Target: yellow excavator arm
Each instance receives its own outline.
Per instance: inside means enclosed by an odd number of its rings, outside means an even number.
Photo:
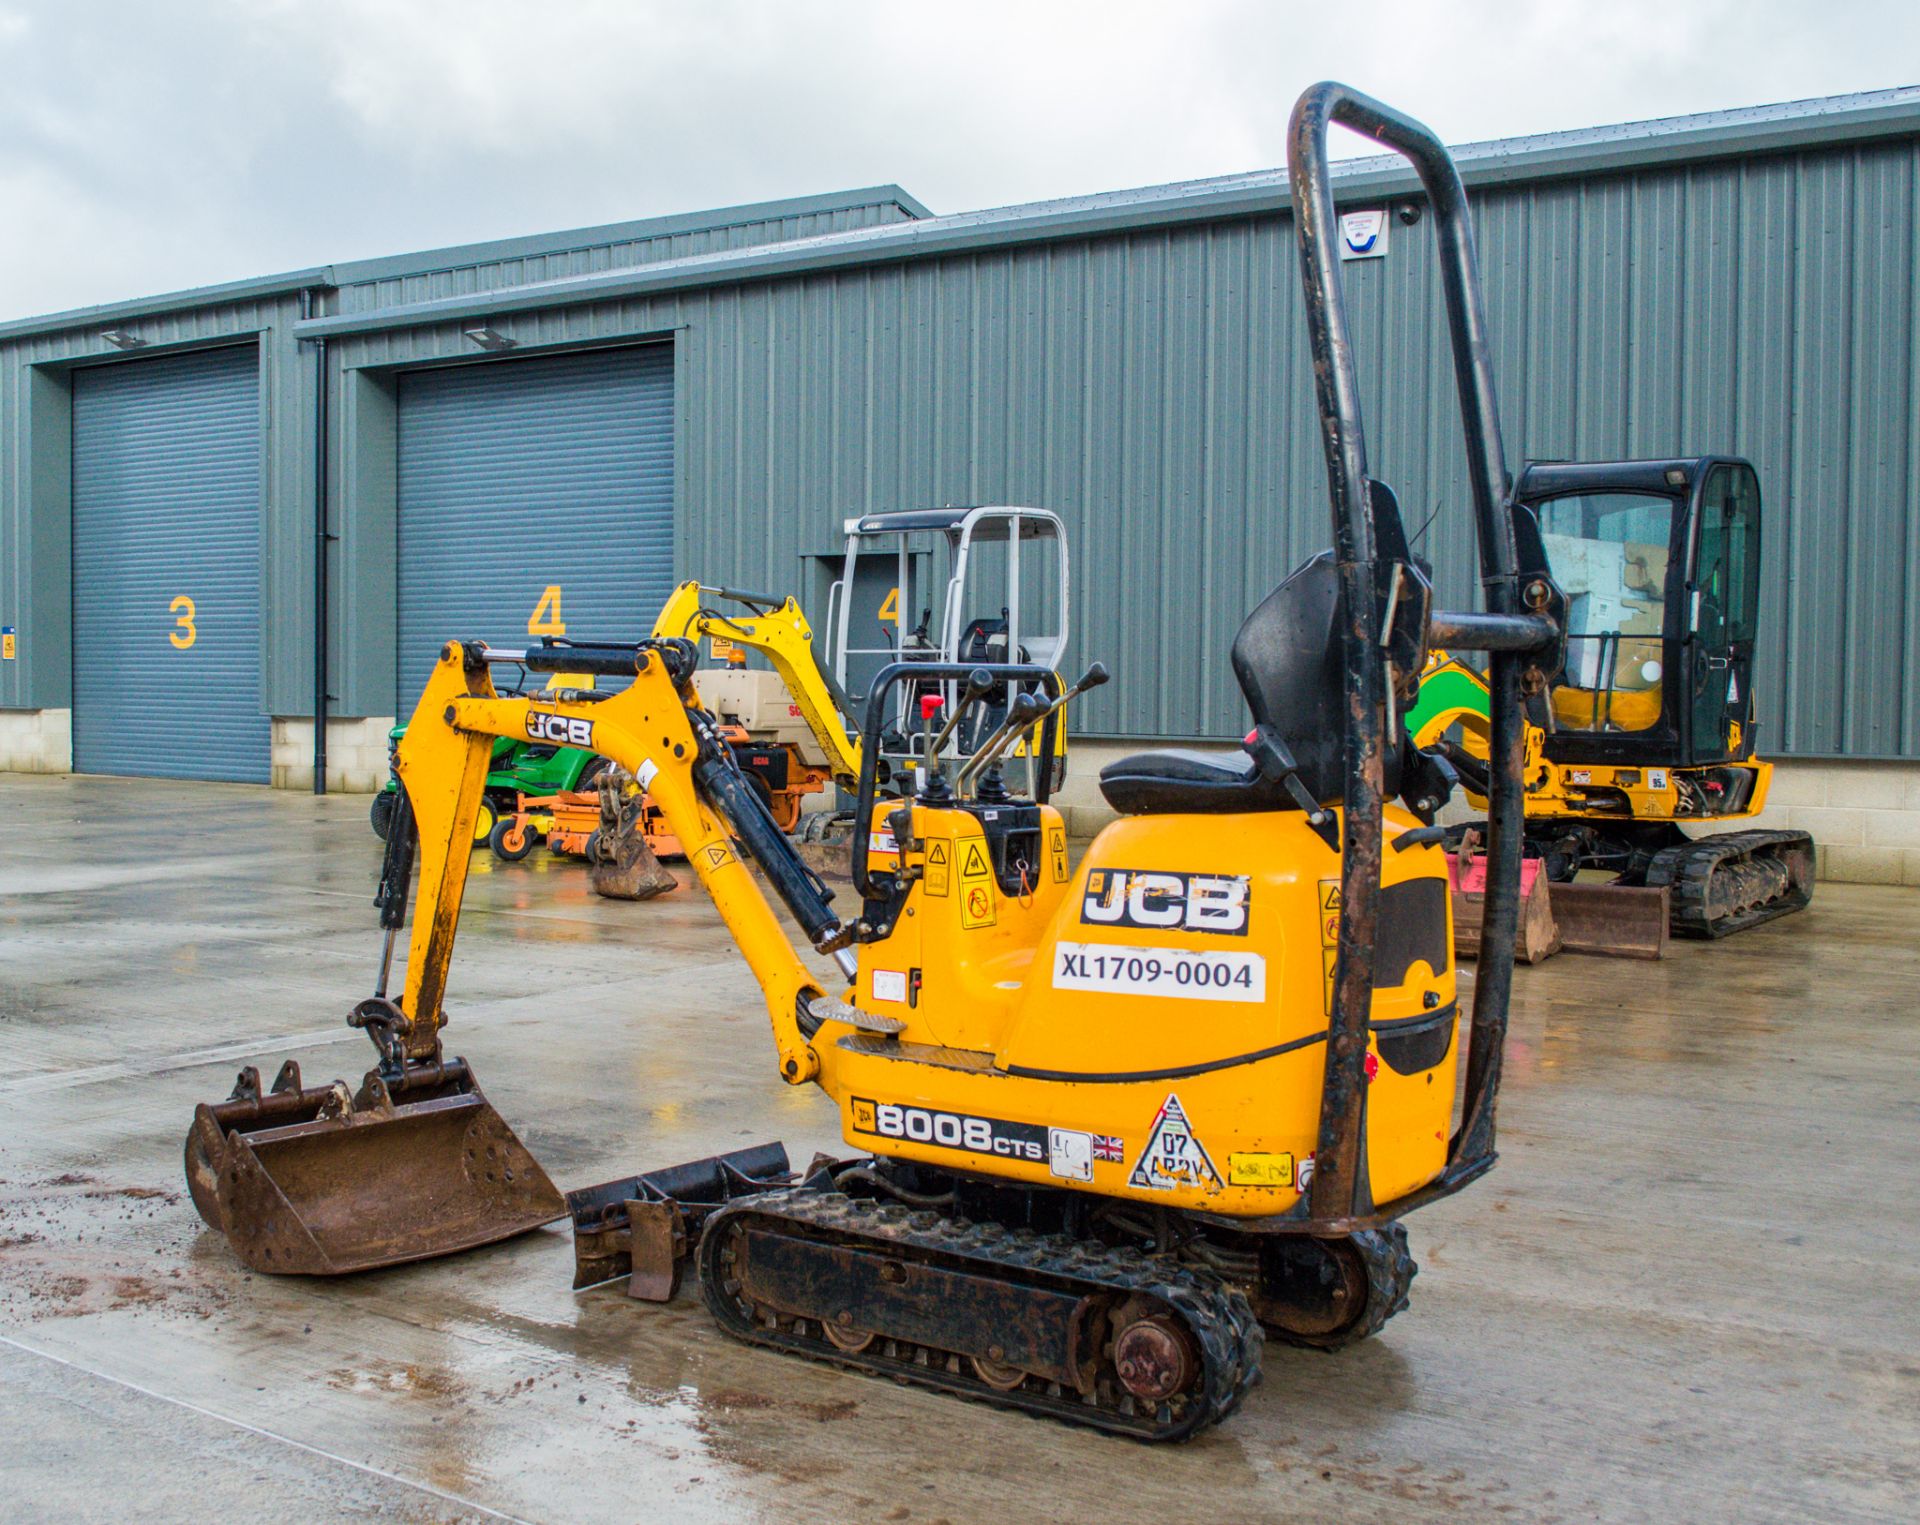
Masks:
[[[820,1061],[798,1025],[802,1004],[824,996],[733,844],[730,827],[702,801],[694,779],[696,766],[712,767],[723,790],[733,765],[717,738],[695,734],[704,713],[691,683],[692,648],[669,641],[635,649],[636,677],[629,688],[603,699],[586,701],[552,695],[498,698],[480,650],[452,642],[444,648],[397,750],[397,772],[411,802],[419,840],[420,886],[412,920],[402,1009],[409,1023],[404,1037],[409,1063],[429,1063],[437,1059],[437,1033],[446,1020],[441,1008],[466,882],[472,830],[494,737],[588,748],[629,771],[660,809],[765,992],[783,1079],[797,1085],[816,1078]],[[686,670],[669,673],[671,657]]]
[[[811,629],[797,601],[790,596],[771,608],[762,606],[773,601],[750,598],[747,605],[756,612],[741,614],[717,611],[706,602],[709,595],[733,596],[727,591],[689,580],[676,587],[656,618],[652,636],[657,640],[681,638],[693,641],[717,638],[763,654],[783,682],[792,701],[824,753],[835,776],[844,783],[859,777],[861,745],[857,736],[850,735],[843,718],[844,707],[814,652]]]

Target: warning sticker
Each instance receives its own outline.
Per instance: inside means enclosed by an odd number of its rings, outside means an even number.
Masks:
[[[936,840],[929,843],[926,851],[922,883],[925,895],[944,897],[950,893],[950,850],[945,842]]]
[[[1269,1188],[1285,1188],[1293,1185],[1294,1159],[1290,1152],[1241,1152],[1228,1154],[1228,1181],[1230,1185]]]
[[[1176,1095],[1170,1093],[1157,1113],[1145,1145],[1128,1178],[1130,1188],[1170,1191],[1181,1185],[1215,1192],[1223,1187],[1221,1178],[1205,1149],[1195,1135]]]
[[[1053,883],[1066,883],[1068,876],[1068,859],[1065,826],[1049,828],[1048,839],[1048,847]]]
[[[699,863],[707,872],[712,872],[737,861],[731,851],[725,846],[718,844],[712,844],[700,850]]]
[[[963,882],[961,889],[961,920],[964,928],[974,929],[995,925],[998,918],[991,886],[979,883],[968,884]]]
[[[1320,880],[1320,931],[1323,953],[1323,1000],[1325,1012],[1331,1014],[1341,901],[1340,882],[1337,878]]]
[[[961,876],[962,880],[985,879],[991,877],[991,867],[985,849],[978,840],[967,842],[963,849]]]
[[[741,649],[732,641],[716,635],[711,638],[711,651],[712,659],[717,662],[731,662]]]

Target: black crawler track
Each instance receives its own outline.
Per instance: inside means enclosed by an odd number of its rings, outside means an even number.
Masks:
[[[1805,908],[1814,890],[1813,838],[1803,831],[1754,830],[1710,836],[1662,850],[1649,863],[1645,883],[1670,888],[1670,929],[1675,936],[1715,939]],[[1770,861],[1778,866],[1755,872]]]
[[[1389,1319],[1409,1306],[1411,1284],[1418,1268],[1409,1250],[1406,1228],[1396,1221],[1376,1230],[1362,1230],[1348,1236],[1346,1241],[1358,1258],[1365,1276],[1366,1294],[1362,1308],[1353,1321],[1327,1334],[1288,1333],[1282,1326],[1269,1325],[1269,1335],[1293,1344],[1329,1351],[1344,1349],[1376,1335]]]
[[[1259,1379],[1262,1333],[1243,1294],[1210,1272],[1132,1250],[1061,1235],[1042,1235],[832,1192],[802,1189],[753,1196],[716,1212],[707,1222],[698,1253],[699,1280],[708,1307],[726,1333],[744,1341],[994,1404],[1148,1441],[1182,1440],[1230,1415]],[[1117,1379],[1109,1340],[1102,1340],[1090,1390],[1002,1368],[998,1384],[982,1377],[975,1355],[873,1330],[871,1342],[857,1350],[828,1338],[826,1322],[845,1299],[832,1278],[833,1255],[851,1250],[934,1271],[972,1273],[1002,1284],[1009,1324],[1064,1299],[1093,1299],[1112,1307],[1139,1297],[1165,1307],[1190,1335],[1199,1364],[1192,1386],[1172,1400],[1149,1406],[1133,1398]],[[805,1314],[756,1307],[741,1285],[752,1231],[777,1235],[783,1248],[798,1245],[815,1252],[822,1277],[817,1305]]]

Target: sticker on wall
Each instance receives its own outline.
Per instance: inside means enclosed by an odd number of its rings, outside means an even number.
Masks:
[[[1388,216],[1384,208],[1343,213],[1339,218],[1341,234],[1340,253],[1343,260],[1385,257],[1388,241]]]
[[[16,659],[16,649],[17,643],[16,626],[0,627],[0,660],[12,661]]]

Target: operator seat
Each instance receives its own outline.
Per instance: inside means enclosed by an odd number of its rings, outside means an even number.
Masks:
[[[1257,727],[1270,726],[1293,757],[1295,777],[1322,807],[1340,804],[1344,784],[1340,607],[1339,572],[1332,552],[1326,550],[1299,567],[1246,618],[1233,643],[1230,661]],[[1134,754],[1107,765],[1100,774],[1101,793],[1116,811],[1128,815],[1175,813],[1240,813],[1301,808],[1280,777],[1262,769],[1253,749],[1236,755],[1167,748]],[[1398,793],[1403,748],[1386,749],[1385,795]]]

